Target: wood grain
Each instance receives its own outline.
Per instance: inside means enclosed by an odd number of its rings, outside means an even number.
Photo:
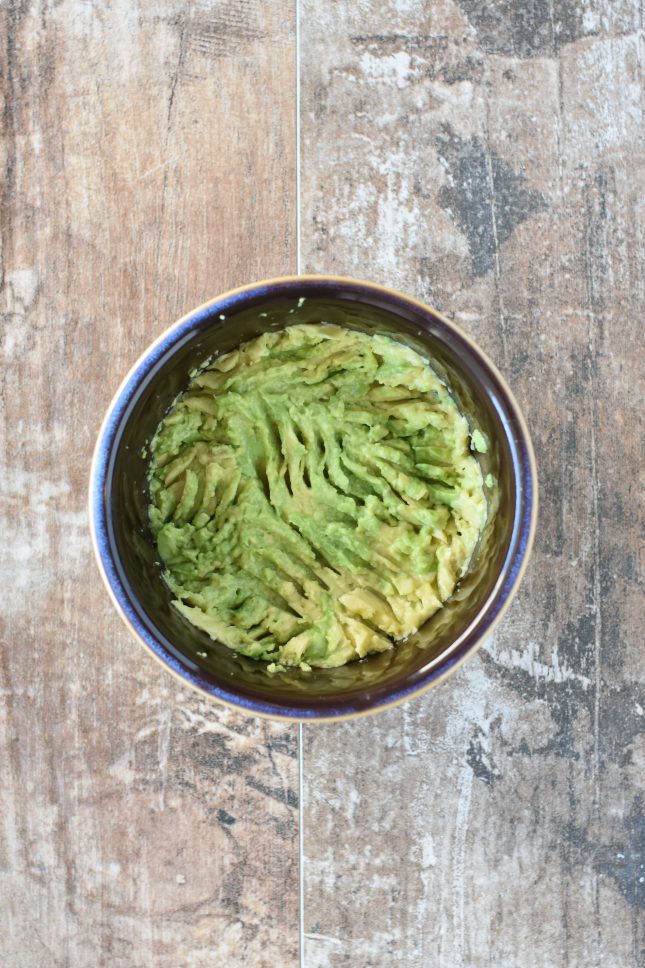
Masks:
[[[525,410],[536,443],[542,498],[537,544],[522,590],[494,639],[451,680],[428,696],[375,718],[305,732],[306,968],[427,968],[583,968],[645,965],[645,853],[642,625],[643,423],[643,153],[638,3],[627,0],[609,4],[444,0],[422,5],[400,0],[304,1],[302,21],[302,267],[372,278],[428,300],[458,321],[500,364]]]
[[[225,0],[214,2],[119,0],[113,4],[14,0],[0,4],[2,127],[2,405],[0,410],[2,535],[2,636],[0,758],[0,963],[13,968],[158,968],[297,964],[296,739],[293,728],[248,720],[200,701],[158,668],[118,624],[91,559],[85,507],[90,455],[102,413],[124,372],[148,343],[180,314],[230,286],[295,269],[294,8],[287,1]]]

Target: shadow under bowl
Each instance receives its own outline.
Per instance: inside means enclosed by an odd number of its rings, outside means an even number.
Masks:
[[[97,441],[90,480],[90,519],[94,545],[101,572],[117,609],[134,635],[171,671],[204,694],[249,713],[291,720],[333,720],[373,712],[404,701],[436,684],[476,650],[505,611],[521,579],[534,534],[537,505],[535,461],[526,425],[510,390],[492,363],[457,327],[434,310],[397,292],[369,283],[340,277],[300,276],[261,282],[224,294],[185,316],[153,343],[128,374],[110,406]],[[239,656],[187,622],[171,604],[172,594],[165,583],[148,523],[147,448],[162,418],[190,380],[190,373],[212,355],[225,353],[265,332],[297,323],[314,323],[322,320],[371,334],[386,334],[430,358],[474,430],[479,428],[489,441],[489,451],[480,458],[484,475],[492,474],[496,484],[489,492],[489,519],[468,572],[449,601],[419,631],[389,651],[335,669],[306,672],[294,669],[270,675],[265,663]]]

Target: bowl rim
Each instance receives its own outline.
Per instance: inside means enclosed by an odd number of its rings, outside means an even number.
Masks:
[[[490,637],[510,606],[527,569],[536,533],[538,510],[538,479],[534,450],[526,422],[512,390],[492,360],[458,325],[432,306],[390,287],[353,277],[328,274],[297,274],[264,279],[225,291],[194,308],[164,330],[137,358],[119,385],[107,408],[96,438],[89,476],[89,521],[92,546],[101,577],[116,610],[128,630],[155,660],[183,684],[231,709],[273,721],[318,723],[341,722],[385,711],[426,693],[454,673]],[[522,491],[528,512],[520,523],[514,547],[512,541],[506,554],[505,565],[510,555],[520,560],[509,570],[510,582],[504,598],[484,629],[475,629],[475,639],[457,657],[447,651],[419,682],[400,689],[392,697],[352,710],[290,708],[276,702],[249,698],[210,682],[193,673],[167,651],[165,646],[141,626],[134,609],[125,607],[122,598],[129,599],[115,568],[108,535],[108,517],[105,500],[109,465],[115,436],[134,394],[155,363],[162,347],[172,348],[173,338],[191,330],[216,308],[225,310],[244,298],[277,289],[291,289],[303,286],[345,287],[381,297],[394,304],[400,302],[431,320],[435,320],[466,344],[499,383],[521,436],[519,440],[528,466]],[[487,604],[494,600],[503,590],[496,587],[489,596]]]

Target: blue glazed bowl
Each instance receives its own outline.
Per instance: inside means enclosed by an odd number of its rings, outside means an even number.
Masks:
[[[261,282],[226,293],[186,315],[156,340],[132,368],[114,397],[100,431],[93,459],[90,484],[90,516],[92,537],[100,571],[117,610],[137,639],[167,668],[186,683],[214,699],[248,713],[283,719],[314,721],[349,718],[384,709],[426,691],[449,674],[480,646],[508,607],[522,577],[533,540],[537,512],[536,467],[527,428],[513,396],[499,372],[475,344],[441,314],[415,300],[381,286],[342,277],[298,276]],[[224,353],[268,330],[324,320],[366,332],[389,335],[431,358],[474,429],[480,429],[490,441],[489,452],[481,457],[483,473],[491,473],[497,483],[491,494],[489,519],[473,562],[449,602],[412,636],[392,650],[336,669],[305,672],[296,669],[270,675],[264,663],[240,657],[188,623],[170,604],[172,596],[165,583],[148,526],[147,447],[159,423],[178,394],[189,385],[189,372],[215,353]]]

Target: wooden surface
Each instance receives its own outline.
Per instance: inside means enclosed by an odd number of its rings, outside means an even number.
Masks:
[[[89,460],[100,419],[121,377],[147,343],[184,312],[235,283],[295,269],[294,8],[286,2],[185,3],[171,0],[82,3],[68,1],[0,4],[3,113],[2,168],[2,442],[2,606],[0,850],[0,963],[7,968],[208,968],[214,965],[292,966],[298,957],[296,728],[265,724],[223,712],[183,689],[142,651],[116,619],[91,556],[85,507]]]
[[[398,0],[303,1],[302,26],[303,102],[303,269],[369,276],[428,300],[460,323],[498,362],[524,407],[536,445],[542,496],[536,549],[521,592],[493,640],[451,680],[424,698],[373,719],[305,732],[306,968],[592,968],[634,968],[645,964],[645,759],[642,620],[643,426],[643,150],[637,4],[458,0],[421,4]]]
[[[296,968],[631,968],[645,964],[645,766],[642,622],[643,131],[637,0],[556,3],[465,0],[300,0],[301,268],[358,275],[402,288],[447,312],[492,355],[512,384],[532,428],[539,463],[542,501],[536,550],[522,590],[494,639],[452,679],[427,696],[373,719],[304,730],[304,951],[298,956],[298,767],[295,729],[248,719],[199,701],[150,660],[119,626],[91,559],[84,507],[89,459],[100,418],[122,374],[150,340],[184,311],[231,285],[296,269],[296,0],[119,0],[113,4],[0,1],[2,125],[2,461],[0,465],[2,618],[0,737],[0,964],[16,968]]]

